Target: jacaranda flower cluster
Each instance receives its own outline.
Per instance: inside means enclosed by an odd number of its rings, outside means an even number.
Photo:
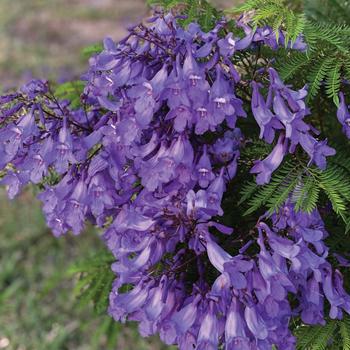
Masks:
[[[295,90],[285,85],[274,68],[258,69],[252,81],[242,81],[241,72],[231,58],[263,46],[276,49],[285,42],[282,31],[277,42],[275,33],[269,27],[253,29],[241,20],[235,25],[245,33],[241,38],[228,31],[228,23],[222,19],[211,32],[204,33],[195,22],[183,29],[172,14],[159,14],[146,23],[131,28],[128,37],[116,44],[110,39],[105,39],[103,52],[90,59],[90,68],[83,78],[86,82],[81,108],[73,110],[68,101],[56,100],[47,82],[34,80],[15,93],[1,97],[0,164],[10,199],[27,183],[41,184],[40,197],[48,225],[57,237],[72,230],[75,235],[83,230],[86,220],[104,229],[103,239],[117,260],[112,267],[116,277],[110,296],[109,313],[118,321],[135,320],[143,337],[158,333],[165,343],[178,345],[179,349],[218,350],[270,350],[273,343],[278,349],[295,350],[295,339],[289,330],[290,318],[298,316],[307,324],[324,324],[325,302],[328,302],[330,318],[340,318],[343,311],[350,312],[350,296],[344,291],[341,273],[333,269],[327,258],[329,252],[324,240],[328,235],[317,209],[310,214],[295,211],[291,200],[277,214],[260,216],[251,233],[237,240],[236,228],[225,226],[220,218],[231,215],[223,210],[223,200],[231,197],[228,188],[238,172],[240,155],[247,138],[237,126],[242,118],[254,118],[260,129],[260,138],[275,146],[267,157],[252,164],[251,172],[257,175],[257,184],[267,183],[286,155],[300,149],[320,169],[326,168],[326,158],[336,152],[319,138],[317,130],[304,120],[310,112],[305,103],[307,88]],[[343,98],[338,117],[347,133],[349,115]],[[236,93],[241,86],[252,92],[248,104]],[[300,36],[289,49],[306,50]]]

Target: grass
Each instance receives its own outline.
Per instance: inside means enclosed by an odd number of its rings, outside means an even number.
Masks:
[[[86,69],[87,61],[81,59],[79,52],[85,47],[101,41],[106,36],[110,36],[116,40],[120,39],[125,35],[127,26],[137,22],[146,15],[147,11],[145,4],[147,0],[10,0],[0,0],[0,84],[7,87],[17,86],[25,82],[32,75],[36,77],[50,78],[78,76]],[[227,8],[233,5],[236,0],[211,0],[213,4]]]
[[[10,87],[26,81],[30,75],[38,77],[52,78],[77,76],[86,69],[87,61],[81,59],[80,53],[83,48],[94,43],[102,41],[105,36],[111,36],[117,40],[125,35],[127,25],[139,20],[146,12],[145,2],[141,0],[99,0],[77,0],[73,1],[67,0],[0,0],[0,60],[1,84]]]

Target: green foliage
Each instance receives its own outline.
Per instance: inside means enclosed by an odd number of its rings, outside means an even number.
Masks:
[[[262,207],[266,207],[271,212],[280,208],[284,203],[297,184],[300,173],[300,168],[297,172],[292,162],[287,162],[282,166],[281,166],[268,184],[264,186],[252,185],[256,182],[249,183],[241,190],[242,198],[241,202],[248,201],[248,208],[243,215],[248,215],[253,213]]]
[[[343,320],[338,322],[340,337],[341,335],[343,350],[350,350],[350,321],[349,317],[347,317]]]
[[[350,350],[350,319],[347,315],[343,320],[327,320],[327,324],[324,326],[312,326],[302,325],[296,328],[295,333],[298,340],[297,345],[297,350],[324,350],[328,349],[337,350]]]
[[[340,0],[305,0],[304,3],[304,11],[308,17],[316,21],[327,22],[332,21],[336,23],[343,24],[350,24],[350,18],[348,14],[350,13],[350,4],[348,1]]]
[[[115,260],[111,253],[104,249],[93,257],[87,258],[75,264],[68,269],[68,274],[74,276],[78,276],[78,280],[75,287],[74,291],[79,300],[78,305],[84,307],[91,302],[93,303],[95,310],[98,314],[105,314],[107,310],[108,304],[109,294],[112,288],[112,284],[115,276],[111,269],[111,265]]]
[[[349,34],[350,30],[349,26],[344,24],[326,23],[315,22],[311,20],[307,20],[304,31],[300,32],[300,34],[304,34],[307,42],[309,46],[309,50],[328,49],[336,49],[342,52],[348,52],[349,47],[346,38]]]
[[[77,109],[77,108],[81,107],[81,101],[80,97],[83,92],[85,85],[86,84],[82,81],[78,80],[76,81],[66,82],[61,84],[57,86],[54,92],[54,94],[58,99],[62,99],[70,101],[70,103],[73,109]]]
[[[90,58],[90,57],[100,53],[103,51],[103,47],[102,44],[98,43],[96,44],[95,44],[88,46],[83,49],[81,54],[84,59],[86,59]]]
[[[240,203],[246,203],[247,209],[243,215],[247,215],[251,214],[262,208],[270,213],[277,211],[283,206],[287,199],[291,199],[298,211],[310,212],[316,208],[319,203],[321,193],[331,204],[335,213],[345,222],[348,231],[350,220],[349,214],[350,202],[350,161],[346,153],[342,153],[329,160],[327,169],[323,171],[313,167],[307,167],[303,162],[296,159],[286,161],[273,175],[271,180],[268,184],[261,186],[256,185],[254,181],[248,182],[243,188],[241,192],[241,199]]]
[[[278,70],[280,75],[283,80],[289,80],[297,75],[300,70],[306,68],[304,67],[308,65],[308,59],[305,53],[300,52],[296,52],[291,55],[287,59],[283,64],[281,63],[278,66]],[[309,90],[309,95],[310,93],[310,88]],[[282,58],[281,60],[280,62],[282,62]]]
[[[285,44],[295,41],[299,35],[303,36],[308,48],[306,52],[302,53],[298,51],[285,51],[278,55],[277,62],[277,67],[283,79],[291,79],[297,76],[302,77],[303,83],[307,83],[310,86],[308,98],[309,103],[320,91],[324,82],[326,87],[322,91],[338,105],[339,101],[338,94],[341,86],[342,78],[349,79],[350,44],[348,39],[350,32],[350,26],[345,22],[325,22],[315,21],[315,15],[308,17],[309,12],[303,13],[297,8],[291,8],[291,3],[283,0],[248,0],[243,5],[228,12],[234,13],[249,12],[251,13],[253,23],[258,26],[267,25],[271,26],[275,32],[278,40],[279,33],[278,29],[282,29],[285,35]],[[349,12],[349,8],[348,4],[344,2],[344,6]],[[342,7],[339,1],[337,1],[338,7]],[[309,72],[304,79],[305,72]]]
[[[319,198],[320,188],[317,184],[313,177],[309,176],[311,177],[303,178],[304,182],[300,184],[294,189],[293,198],[293,202],[295,202],[295,207],[297,211],[311,212],[317,203]]]
[[[341,73],[340,68],[341,70],[341,64],[337,61],[331,68],[328,72],[326,82],[326,92],[328,96],[332,97],[335,104],[338,105],[339,103],[339,98],[338,96],[340,88],[341,82]]]
[[[308,97],[309,100],[313,99],[318,93],[320,88],[323,81],[327,75],[331,68],[333,63],[333,59],[332,58],[328,58],[326,59],[318,62],[316,61],[312,68],[311,67],[310,72],[308,76],[308,80],[310,81]],[[305,63],[309,61],[305,59]]]
[[[168,10],[172,10],[177,11],[186,15],[186,19],[181,22],[185,26],[192,22],[198,22],[201,26],[204,31],[208,31],[213,28],[214,23],[221,15],[219,11],[206,0],[147,0],[147,3],[152,6],[160,6]]]
[[[269,25],[273,28],[278,40],[279,33],[279,29],[283,28],[287,34],[285,38],[286,40],[286,44],[290,41],[294,42],[299,34],[303,32],[306,22],[304,14],[296,12],[287,5],[289,4],[282,0],[248,0],[238,7],[228,11],[228,13],[239,13],[251,11],[254,11],[253,20],[254,25],[259,26]]]

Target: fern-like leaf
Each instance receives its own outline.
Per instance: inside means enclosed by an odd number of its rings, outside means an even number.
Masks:
[[[313,350],[326,350],[328,347],[329,340],[331,339],[336,330],[337,326],[337,322],[332,320],[331,319],[324,327],[320,328],[318,336],[314,339],[314,342],[311,348]]]
[[[304,211],[308,213],[312,212],[316,208],[319,195],[320,189],[318,185],[313,176],[305,176],[303,179],[305,182],[299,185],[299,188],[293,194],[295,205],[295,209],[298,211]]]
[[[294,204],[297,211],[310,212],[316,208],[322,192],[331,204],[334,211],[345,223],[346,231],[350,230],[350,215],[348,214],[350,207],[350,160],[347,152],[338,152],[338,154],[334,159],[330,159],[326,170],[321,170],[314,167],[308,167],[299,162],[296,164],[290,161],[285,162],[280,168],[272,177],[271,182],[263,186],[257,186],[254,182],[246,184],[243,188],[240,202],[248,206],[244,215],[248,215],[262,208],[270,212],[277,212],[284,204],[287,200],[291,200]]]
[[[251,198],[254,193],[258,188],[259,187],[255,182],[251,182],[244,185],[241,191],[241,198],[239,202],[238,201],[238,205],[240,205],[248,199]]]
[[[303,325],[296,329],[295,334],[297,338],[297,350],[306,350],[311,349],[311,347],[314,343],[315,341],[318,337],[322,328],[321,326],[316,326],[312,327]]]
[[[114,257],[109,253],[104,251],[97,254],[92,258],[88,258],[70,267],[68,274],[72,276],[76,276],[79,278],[75,286],[74,291],[78,298],[78,305],[82,307],[91,302],[94,304],[95,311],[99,314],[105,313],[107,309],[109,294],[112,287],[112,283],[115,277],[115,276],[110,267],[112,262],[114,261]]]
[[[278,62],[277,69],[282,79],[285,80],[292,78],[304,67],[308,64],[309,64],[309,58],[305,53],[297,52],[295,53],[294,53],[286,59],[286,57],[282,57],[284,58]]]
[[[297,183],[300,169],[296,169],[292,163],[286,162],[274,175],[271,180],[270,183],[264,186],[260,186],[254,190],[253,184],[249,184],[244,187],[245,190],[240,202],[248,201],[248,208],[243,215],[248,215],[263,207],[267,208],[269,212],[278,211],[287,199],[290,194],[294,189]]]
[[[294,176],[293,177],[289,177],[287,176],[284,183],[283,181],[279,186],[279,190],[272,194],[268,201],[269,213],[271,214],[275,212],[278,212],[279,208],[284,205],[284,204],[288,199],[291,193],[296,186],[298,181],[298,177]]]
[[[277,41],[279,37],[279,30],[283,28],[285,36],[285,41],[286,45],[290,42],[294,42],[303,31],[305,24],[305,18],[303,14],[296,14],[289,8],[283,0],[248,0],[244,4],[226,12],[233,13],[239,13],[251,11],[255,11],[253,18],[253,22],[255,26],[262,26],[267,25],[271,26],[276,34]]]
[[[342,342],[342,346],[343,350],[350,350],[350,317],[348,316],[347,316],[342,320],[338,321],[339,328],[339,332],[341,337]]]
[[[323,81],[332,67],[334,60],[332,57],[323,60],[319,62],[314,62],[314,66],[311,69],[310,73],[308,77],[308,80],[310,83],[309,91],[308,96],[308,100],[310,100],[314,98],[317,94]]]
[[[303,325],[297,328],[295,332],[298,340],[297,345],[297,350],[324,350],[328,348],[329,341],[334,335],[337,331],[337,321],[329,320],[325,326],[309,326]]]
[[[333,66],[328,73],[328,76],[326,82],[326,91],[329,97],[333,99],[334,102],[338,107],[339,103],[339,96],[338,98],[341,82],[341,73],[340,71],[341,65],[339,62]]]

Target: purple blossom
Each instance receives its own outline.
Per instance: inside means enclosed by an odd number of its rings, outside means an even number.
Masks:
[[[245,309],[244,313],[245,319],[247,323],[247,326],[249,329],[257,339],[263,340],[267,338],[268,334],[268,330],[266,325],[254,306],[247,306]]]
[[[205,145],[203,151],[203,152],[196,166],[196,176],[198,180],[199,185],[203,188],[204,188],[208,187],[209,183],[214,179],[214,175],[212,171],[212,168],[209,156],[207,151],[207,147]]]
[[[315,138],[312,133],[318,134],[317,130],[311,126],[305,123],[304,119],[310,112],[305,103],[304,100],[307,95],[307,91],[306,87],[296,91],[285,85],[274,68],[269,68],[270,84],[268,94],[266,101],[259,91],[260,86],[256,81],[252,82],[253,93],[251,106],[253,114],[260,128],[260,138],[264,138],[267,142],[271,143],[275,137],[275,131],[282,129],[285,139],[284,147],[289,147],[289,152],[294,153],[297,145],[300,145],[309,156],[310,160],[309,165],[315,163],[322,171],[326,166],[326,157],[331,156],[335,154],[335,150],[327,145],[327,140],[320,141]],[[276,157],[274,162],[268,157],[264,162],[258,161],[251,171],[254,173],[259,173],[257,180],[259,184],[270,182],[269,168],[275,170],[280,164],[283,158],[282,153],[286,154],[286,150],[282,151],[282,147],[278,140],[279,147],[275,146],[274,151],[271,155]],[[273,106],[273,112],[270,110]]]
[[[56,144],[55,154],[56,158],[55,163],[55,168],[57,172],[61,174],[67,171],[70,163],[72,164],[76,162],[76,160],[73,154],[73,143],[70,131],[67,127],[66,120],[63,125],[59,132],[57,146]]]
[[[268,105],[267,107],[263,96],[260,94],[259,89],[259,84],[253,81],[252,84],[253,89],[252,98],[252,111],[255,118],[260,128],[260,138],[263,138],[265,134],[266,136],[267,131],[265,129],[269,125],[271,121],[274,117],[273,113],[270,111]]]
[[[219,344],[218,333],[218,321],[217,317],[215,313],[215,304],[211,301],[207,312],[204,316],[202,323],[199,330],[197,346],[198,349],[209,350],[216,350]]]
[[[340,103],[337,112],[337,116],[338,120],[341,124],[343,129],[343,131],[347,137],[348,138],[350,138],[350,114],[348,108],[348,107],[345,102],[345,97],[344,95],[341,91],[339,94],[340,99]]]
[[[240,309],[240,303],[234,298],[233,298],[229,309],[226,321],[225,328],[226,350],[236,350],[234,349],[243,350],[251,350],[251,344],[249,339],[246,334],[246,327],[242,312]]]
[[[326,167],[326,157],[335,155],[336,151],[332,148],[327,145],[327,141],[318,141],[310,135],[302,135],[300,139],[300,143],[304,149],[310,156],[310,163],[314,162],[320,169],[324,170]]]
[[[127,37],[117,44],[107,37],[102,53],[91,58],[89,70],[83,77],[86,83],[82,99],[86,108],[73,110],[68,101],[59,101],[51,95],[48,83],[39,80],[29,82],[19,92],[0,97],[0,166],[4,173],[2,180],[11,199],[28,183],[41,183],[43,188],[39,196],[48,225],[57,237],[71,230],[76,235],[83,230],[87,221],[104,229],[103,240],[115,258],[112,269],[116,276],[110,295],[108,312],[117,321],[136,321],[143,336],[158,334],[164,343],[177,345],[180,350],[197,349],[253,350],[277,348],[295,350],[295,339],[289,329],[291,317],[299,317],[307,324],[324,324],[325,304],[330,306],[330,318],[341,318],[343,311],[350,313],[350,298],[343,286],[343,276],[328,262],[329,250],[324,241],[328,235],[318,210],[307,213],[296,211],[291,197],[278,212],[263,214],[250,229],[232,226],[231,200],[238,191],[236,174],[244,178],[243,166],[251,163],[245,159],[242,149],[251,143],[237,126],[240,117],[248,117],[243,130],[256,122],[261,140],[276,144],[266,158],[255,162],[251,172],[257,175],[257,184],[268,183],[288,152],[293,154],[299,146],[319,168],[325,169],[327,157],[335,153],[305,120],[310,113],[305,102],[307,88],[294,90],[283,82],[274,68],[256,70],[252,83],[241,78],[235,63],[237,51],[255,52],[258,46],[266,45],[274,50],[285,45],[282,30],[279,41],[270,27],[252,29],[242,18],[235,24],[245,32],[241,39],[230,33],[222,37],[222,30],[228,23],[223,19],[206,34],[196,22],[182,29],[173,14],[159,14],[143,24],[131,28]],[[346,134],[348,111],[341,93],[338,118]],[[247,104],[240,99],[242,86],[251,104],[252,119],[246,112]],[[300,37],[288,47],[305,51],[304,39]],[[263,83],[268,72],[269,84]]]
[[[167,78],[167,67],[165,66],[149,81],[145,80],[140,82],[139,84],[129,90],[129,96],[136,100],[134,106],[136,114],[136,120],[141,127],[145,127],[149,125],[150,122],[157,107],[157,100],[165,82]]]
[[[284,157],[287,151],[286,146],[287,146],[287,142],[284,136],[285,135],[281,135],[276,145],[268,157],[263,160],[256,161],[255,166],[251,169],[251,173],[255,173],[258,174],[257,179],[257,184],[264,184],[269,182],[272,174],[279,166],[283,160]]]

